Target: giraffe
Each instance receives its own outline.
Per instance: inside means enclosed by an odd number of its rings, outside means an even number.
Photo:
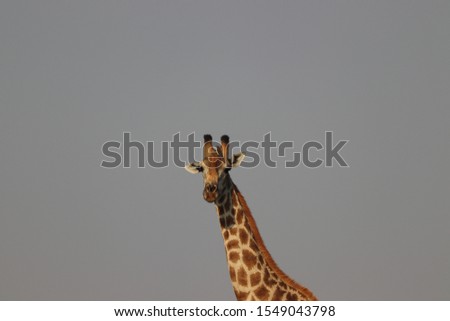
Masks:
[[[214,148],[211,135],[204,135],[203,158],[202,162],[194,162],[186,165],[186,170],[191,173],[202,173],[204,185],[203,197],[207,202],[215,204],[216,209],[224,242],[229,273],[235,295],[238,300],[278,301],[317,300],[313,293],[286,275],[277,265],[268,251],[258,230],[256,223],[244,198],[230,177],[229,170],[238,167],[244,158],[244,153],[235,154],[229,159],[228,150],[229,138],[226,134],[221,137],[221,145]]]

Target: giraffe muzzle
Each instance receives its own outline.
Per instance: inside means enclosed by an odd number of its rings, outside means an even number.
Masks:
[[[213,184],[207,183],[209,184],[205,184],[204,190],[203,192],[203,196],[206,201],[211,203],[215,201],[217,197],[217,184]]]

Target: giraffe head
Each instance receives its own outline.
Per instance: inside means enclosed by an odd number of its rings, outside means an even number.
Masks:
[[[226,134],[221,137],[221,145],[217,147],[213,147],[212,135],[204,135],[203,156],[203,160],[199,162],[194,162],[186,165],[185,167],[187,171],[194,174],[198,173],[202,173],[204,186],[203,193],[203,198],[208,202],[213,202],[216,200],[223,189],[224,184],[229,171],[233,168],[238,167],[244,158],[244,153],[234,154],[230,160],[228,149],[229,138]]]

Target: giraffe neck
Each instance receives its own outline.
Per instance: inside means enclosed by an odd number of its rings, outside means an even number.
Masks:
[[[230,277],[235,294],[238,300],[316,300],[316,298],[309,290],[298,284],[281,271],[273,260],[266,248],[260,235],[253,217],[243,197],[228,175],[227,175],[219,188],[219,196],[216,203],[222,234],[224,241]]]

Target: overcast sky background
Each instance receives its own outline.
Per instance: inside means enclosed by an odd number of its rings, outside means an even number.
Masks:
[[[284,271],[324,300],[450,300],[450,1],[168,1],[1,1],[0,5],[0,300],[235,300],[227,270],[222,239],[214,207],[202,200],[202,179],[172,165],[164,169],[136,168],[136,157],[132,158],[133,168],[101,169],[103,142],[121,139],[123,130],[131,133],[131,139],[160,143],[180,131],[182,139],[194,131],[198,139],[210,132],[217,140],[223,133],[238,141],[262,141],[264,134],[270,131],[275,141],[292,140],[299,152],[303,143],[313,140],[324,142],[325,131],[333,131],[336,139],[349,139],[341,154],[351,167],[274,169],[263,167],[232,170],[232,177],[248,201],[269,251]]]

